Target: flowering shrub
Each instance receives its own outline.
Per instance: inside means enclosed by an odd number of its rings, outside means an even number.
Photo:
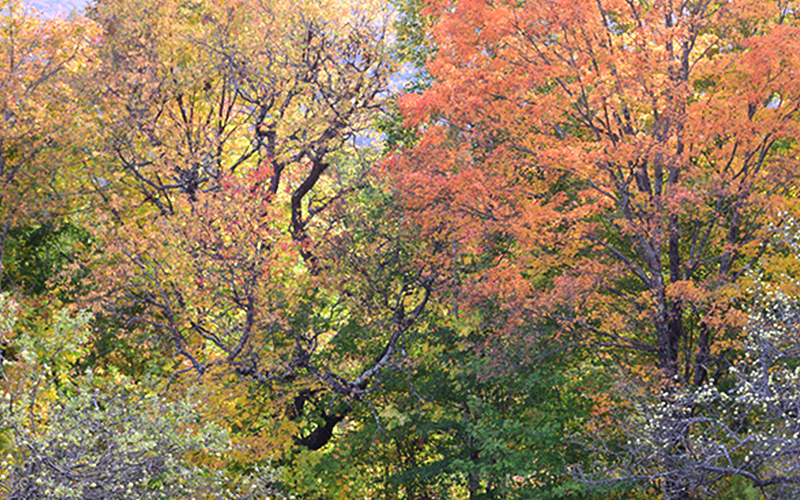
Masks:
[[[736,358],[726,370],[700,386],[676,384],[666,388],[656,402],[640,403],[625,430],[629,439],[619,452],[612,452],[617,458],[611,482],[641,481],[660,484],[665,498],[684,498],[687,493],[705,495],[714,494],[723,479],[738,478],[769,494],[769,498],[800,498],[800,297],[795,294],[799,283],[791,276],[785,275],[769,284],[760,278],[752,292],[756,299],[751,309],[747,337]],[[778,231],[790,257],[800,257],[800,230],[790,221]],[[606,469],[602,483],[609,483],[609,475]]]

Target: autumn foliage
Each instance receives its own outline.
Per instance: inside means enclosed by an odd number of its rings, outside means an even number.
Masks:
[[[511,318],[549,317],[578,341],[619,350],[640,351],[661,368],[662,376],[701,383],[736,340],[744,319],[735,306],[746,297],[742,281],[769,248],[773,225],[796,209],[798,100],[798,34],[792,5],[770,2],[458,2],[431,2],[424,11],[435,23],[430,34],[437,53],[426,67],[434,80],[429,89],[400,98],[409,125],[420,130],[416,148],[393,155],[389,167],[409,208],[423,232],[438,243],[438,260],[460,273],[463,296],[497,301]],[[465,264],[477,260],[485,264],[473,274]]]
[[[543,0],[539,1],[403,0],[260,1],[94,0],[82,14],[50,19],[15,1],[0,3],[0,402],[0,490],[10,498],[398,498],[690,498],[694,495],[756,495],[756,488],[790,499],[798,476],[793,339],[799,266],[796,232],[800,95],[800,6],[781,1]]]

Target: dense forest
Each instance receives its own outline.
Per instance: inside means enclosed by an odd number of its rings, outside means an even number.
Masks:
[[[800,497],[800,222],[800,4],[787,0],[95,0],[81,12],[47,17],[20,0],[0,0],[0,496],[9,499],[292,499],[301,500],[656,499],[794,499]]]

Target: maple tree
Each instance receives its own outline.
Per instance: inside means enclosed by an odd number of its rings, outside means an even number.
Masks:
[[[681,384],[725,383],[728,363],[742,347],[749,270],[775,265],[773,239],[781,220],[796,212],[798,98],[796,6],[786,2],[490,2],[430,2],[421,12],[428,16],[424,39],[433,55],[425,67],[430,87],[401,96],[400,105],[417,138],[410,146],[405,136],[398,151],[387,163],[412,223],[430,240],[429,258],[444,270],[439,289],[465,314],[478,310],[486,332],[513,342],[531,321],[540,325],[538,339],[550,336],[553,346],[587,345],[601,348],[599,360],[575,359],[576,367],[605,366],[621,372],[614,382],[618,388],[630,383],[637,392],[664,385],[668,392],[655,396],[668,402]],[[594,425],[606,425],[607,442],[617,439],[614,419],[637,418],[625,391],[596,392],[596,385],[583,392],[595,400]],[[663,476],[657,465],[648,477],[660,482],[665,498],[683,498],[688,494],[680,474]],[[508,355],[501,350],[488,351],[500,375],[508,373]],[[671,406],[675,418],[691,418],[695,405]],[[661,455],[680,462],[679,446],[660,450]],[[532,341],[529,354],[534,360],[541,343]],[[678,442],[692,450],[688,437]]]
[[[425,67],[433,79],[430,88],[401,98],[407,124],[420,132],[416,146],[394,156],[388,165],[416,224],[435,242],[433,258],[455,271],[454,281],[471,301],[492,300],[502,304],[512,329],[525,316],[550,318],[581,341],[614,349],[618,354],[640,352],[659,366],[662,381],[678,378],[698,384],[718,367],[719,355],[731,347],[745,316],[734,307],[743,293],[740,280],[769,248],[770,225],[795,209],[797,109],[800,92],[796,78],[798,39],[793,4],[766,2],[507,2],[433,1],[422,11],[432,19],[428,37],[436,52]]]

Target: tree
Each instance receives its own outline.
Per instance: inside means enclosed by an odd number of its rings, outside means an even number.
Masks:
[[[745,317],[735,308],[743,292],[740,281],[769,247],[768,221],[779,221],[779,211],[795,212],[797,114],[800,91],[794,73],[798,67],[796,8],[787,2],[646,2],[616,0],[596,2],[431,2],[424,12],[433,19],[429,37],[437,50],[426,67],[434,79],[430,89],[402,98],[407,122],[422,135],[416,147],[398,152],[388,164],[414,223],[432,239],[436,264],[449,269],[464,301],[497,301],[506,307],[502,321],[511,333],[523,317],[551,318],[579,342],[610,349],[630,366],[659,366],[660,381],[684,380],[699,385],[720,366],[720,355],[733,345]]]
[[[90,350],[91,316],[86,310],[73,315],[66,308],[54,312],[50,319],[42,309],[25,313],[24,308],[7,295],[0,295],[0,338],[11,347],[0,355],[0,393],[3,409],[0,419],[0,448],[2,464],[0,487],[8,499],[23,500],[62,498],[99,499],[199,497],[248,499],[278,494],[271,485],[277,479],[272,470],[254,471],[256,475],[233,473],[224,467],[232,450],[232,443],[225,429],[213,422],[201,421],[197,395],[190,393],[177,400],[169,400],[144,381],[138,383],[116,371],[90,370],[81,373],[79,366]]]
[[[34,286],[35,277],[17,274],[4,275],[5,267],[9,264],[6,252],[9,243],[25,246],[15,236],[35,231],[49,224],[56,225],[72,203],[72,192],[67,186],[70,177],[64,164],[69,164],[68,152],[80,142],[75,134],[76,96],[71,82],[72,76],[87,64],[89,42],[94,35],[93,26],[81,20],[42,19],[23,3],[13,0],[0,2],[0,115],[0,286],[7,290],[17,285]]]
[[[459,310],[498,306],[497,312],[484,318],[484,327],[502,341],[523,335],[525,321],[539,322],[540,339],[550,339],[554,346],[584,345],[598,350],[601,364],[622,368],[618,389],[626,382],[670,405],[682,385],[718,384],[741,341],[746,316],[741,310],[748,296],[746,274],[768,255],[773,234],[769,225],[796,211],[798,108],[800,93],[794,73],[799,69],[796,5],[770,2],[660,2],[619,1],[563,2],[431,1],[423,12],[431,22],[426,39],[434,48],[426,68],[432,79],[430,88],[401,98],[407,125],[420,136],[413,148],[405,145],[387,163],[410,222],[431,242],[424,257],[443,270],[436,290]],[[584,391],[596,401],[594,425],[607,430],[606,440],[614,439],[615,419],[624,420],[633,410],[618,390],[600,395],[593,386]],[[665,495],[681,497],[682,482],[674,475],[663,482]],[[497,373],[503,373],[508,353],[491,350]],[[529,359],[535,359],[542,342],[530,342]],[[670,448],[662,452],[677,459],[681,448]],[[575,359],[576,369],[588,369],[586,361]]]
[[[571,373],[571,359],[566,351],[543,353],[535,364],[507,355],[508,370],[498,375],[491,356],[473,347],[491,333],[463,326],[449,336],[441,329],[427,361],[419,365],[414,389],[423,396],[423,402],[412,401],[398,407],[405,411],[389,423],[397,427],[389,434],[400,458],[389,462],[398,463],[393,482],[409,491],[414,486],[440,492],[440,496],[460,494],[471,499],[537,499],[556,498],[583,493],[582,488],[571,480],[563,465],[580,463],[588,456],[570,437],[588,415],[588,400],[573,386],[580,383]],[[530,346],[526,346],[517,352],[530,352]]]
[[[427,307],[428,267],[401,267],[403,250],[389,250],[392,235],[378,234],[354,240],[349,226],[365,206],[350,202],[365,193],[375,152],[358,144],[367,140],[374,113],[379,109],[390,68],[385,45],[389,20],[381,3],[258,3],[100,2],[90,15],[106,29],[101,48],[102,70],[89,94],[98,96],[97,129],[108,131],[96,157],[87,161],[90,183],[98,196],[95,236],[105,251],[94,266],[96,282],[107,284],[96,295],[110,312],[146,330],[175,353],[177,374],[189,372],[222,381],[228,373],[271,392],[271,407],[262,417],[294,422],[283,430],[306,426],[293,441],[315,451],[326,444],[352,404],[375,389],[380,372],[397,361],[400,341]],[[387,281],[371,281],[365,270],[383,273],[388,269],[401,269]],[[374,260],[395,252],[383,264]]]
[[[629,420],[625,430],[628,440],[627,445],[621,448],[618,466],[613,472],[606,470],[590,479],[595,482],[626,481],[667,481],[674,489],[665,493],[666,498],[678,498],[686,493],[707,496],[718,492],[726,479],[737,478],[770,498],[796,498],[798,494],[800,446],[797,417],[800,404],[798,397],[798,334],[800,327],[798,311],[796,278],[785,274],[769,284],[759,280],[754,287],[757,293],[749,314],[746,339],[741,348],[742,352],[721,383],[714,385],[708,382],[699,387],[684,387],[671,397],[655,403],[639,400],[637,417]],[[777,241],[789,258],[797,258],[800,239],[796,224],[791,220],[778,232],[781,236]]]

